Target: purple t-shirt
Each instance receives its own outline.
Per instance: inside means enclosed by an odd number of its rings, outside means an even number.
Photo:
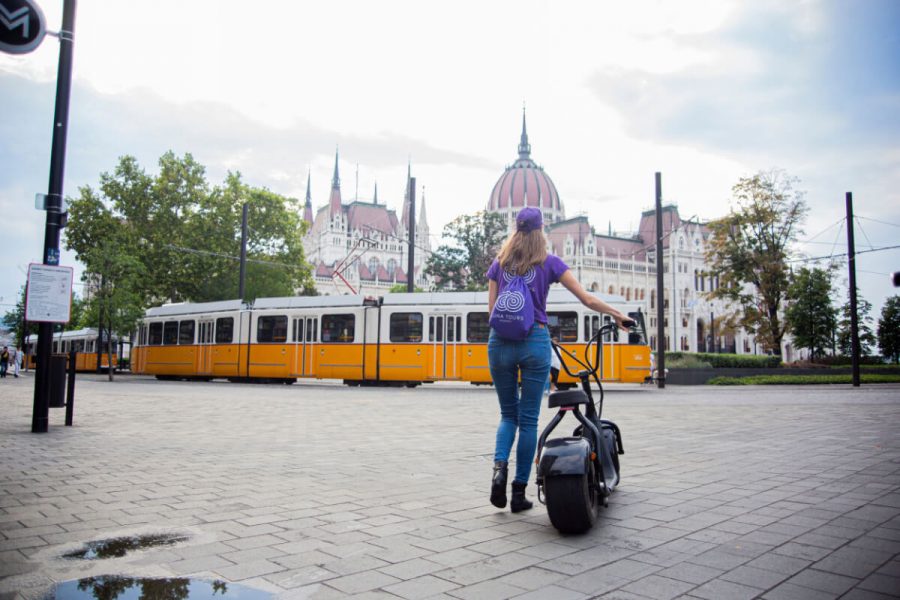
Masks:
[[[535,321],[546,324],[548,319],[546,313],[546,301],[550,285],[559,282],[560,278],[569,268],[560,258],[552,254],[548,254],[543,265],[531,268],[523,275],[526,285],[530,290],[534,307]],[[500,268],[499,260],[495,259],[487,272],[487,278],[498,283],[498,293],[502,293],[514,276]]]

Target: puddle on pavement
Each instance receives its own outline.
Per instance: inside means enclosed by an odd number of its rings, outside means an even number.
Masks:
[[[64,554],[63,558],[92,560],[121,557],[132,551],[174,544],[188,539],[186,535],[168,534],[149,535],[125,537],[94,541],[86,543],[83,548]]]
[[[57,585],[43,600],[237,600],[267,600],[273,598],[271,593],[219,580],[207,580],[188,578],[137,578],[118,576],[100,576],[64,582]]]

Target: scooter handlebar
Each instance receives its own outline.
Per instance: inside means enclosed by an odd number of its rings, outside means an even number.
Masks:
[[[586,369],[592,375],[596,375],[600,363],[599,356],[595,364],[591,365],[588,357],[589,353],[589,349],[592,344],[598,344],[598,355],[599,353],[599,341],[601,337],[615,330],[619,326],[614,322],[603,324],[594,334],[588,342],[585,351],[585,356],[586,362],[581,361],[578,357],[562,348],[555,342],[551,341],[552,348],[559,358],[561,366],[570,377],[578,378],[579,375],[570,371],[562,354],[564,354]],[[630,329],[636,327],[636,321],[630,319],[626,319],[621,322],[624,326]]]

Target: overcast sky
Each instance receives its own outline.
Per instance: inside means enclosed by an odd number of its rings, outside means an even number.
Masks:
[[[457,215],[482,210],[505,165],[515,161],[524,101],[533,157],[554,180],[568,216],[586,213],[598,231],[636,229],[641,210],[652,208],[654,171],[662,171],[664,201],[677,203],[682,217],[716,218],[727,212],[733,183],[762,169],[780,168],[797,177],[812,209],[802,237],[808,257],[845,253],[844,193],[854,192],[857,251],[898,245],[900,224],[900,3],[893,0],[546,2],[259,1],[251,4],[229,0],[80,0],[78,7],[65,193],[74,196],[81,185],[93,185],[127,153],[152,172],[163,152],[190,153],[206,167],[210,183],[220,183],[228,170],[240,171],[247,182],[303,199],[310,168],[314,207],[327,203],[335,148],[340,148],[343,199],[370,199],[377,180],[379,200],[400,211],[408,159],[424,196],[435,246],[444,225]],[[58,43],[49,36],[35,52],[22,56],[0,55],[0,310],[9,311],[31,261],[40,262],[45,215],[34,209],[34,193],[47,191]],[[900,269],[900,249],[860,254],[857,279],[876,316],[886,297],[899,292],[890,286],[888,273]],[[62,0],[39,0],[51,31],[61,27]],[[74,256],[64,252],[61,264],[75,265]]]

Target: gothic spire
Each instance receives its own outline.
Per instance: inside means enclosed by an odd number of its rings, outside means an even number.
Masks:
[[[528,141],[526,126],[525,108],[523,104],[522,125],[522,131],[518,148],[519,156],[520,159],[526,159],[530,158],[531,147]]]
[[[303,219],[312,225],[313,219],[312,211],[311,194],[311,169],[308,169],[308,175],[305,201]]]
[[[374,188],[374,193],[373,204],[377,205],[378,203],[378,192],[377,181],[375,181]]]
[[[332,184],[332,189],[340,189],[340,181],[338,165],[338,150],[336,147],[334,170]]]
[[[331,217],[342,213],[343,210],[340,186],[340,180],[338,166],[338,151],[336,148],[335,158],[334,175],[333,173],[332,187],[329,200],[329,209]]]

